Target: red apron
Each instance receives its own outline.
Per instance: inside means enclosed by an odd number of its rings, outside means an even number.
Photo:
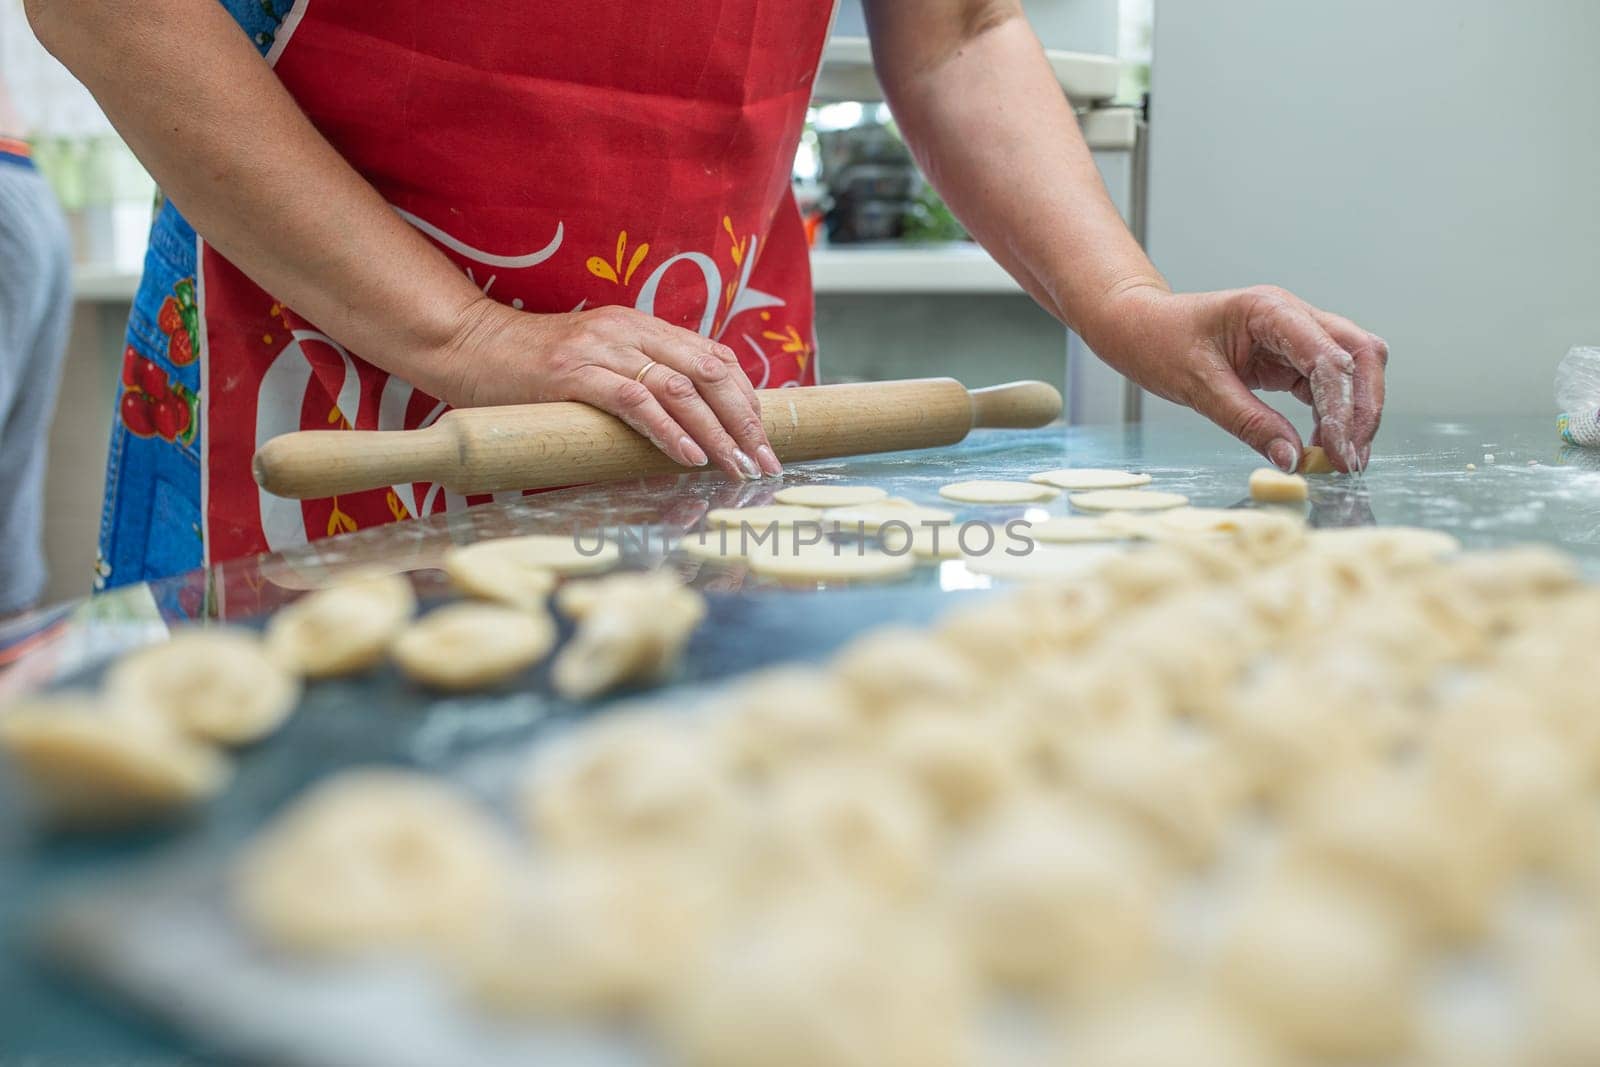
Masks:
[[[731,345],[758,388],[812,383],[816,375],[809,266],[800,219],[788,188],[792,162],[833,8],[828,0],[596,0],[587,4],[478,0],[299,0],[267,59],[324,137],[411,223],[428,236],[492,298],[532,312],[562,312],[608,304],[630,305]],[[202,241],[200,247],[202,486],[206,563],[303,544],[311,539],[477,503],[421,482],[304,503],[259,492],[250,473],[253,450],[272,436],[299,429],[408,429],[427,425],[446,410],[444,404],[366,362],[281,305]]]

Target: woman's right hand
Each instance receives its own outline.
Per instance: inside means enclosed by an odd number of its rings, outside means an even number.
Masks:
[[[566,400],[582,401],[618,417],[683,466],[705,466],[709,460],[737,479],[752,479],[782,472],[765,433],[757,395],[731,348],[639,311],[615,305],[555,315],[522,312],[485,298],[470,307],[446,352],[448,386],[440,398],[460,408]]]

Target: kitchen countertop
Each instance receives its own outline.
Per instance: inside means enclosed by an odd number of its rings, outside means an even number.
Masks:
[[[431,699],[386,669],[367,679],[315,685],[286,730],[242,755],[235,785],[191,824],[116,839],[36,837],[11,802],[0,809],[0,1055],[40,1064],[209,1062],[212,1051],[104,1001],[42,966],[34,943],[39,924],[64,893],[104,888],[170,854],[221,856],[308,781],[350,762],[398,762],[444,770],[499,746],[528,743],[544,729],[590,712],[555,700],[538,670],[509,691],[468,699]],[[275,607],[341,573],[378,566],[413,571],[423,601],[446,594],[435,565],[448,546],[517,532],[628,531],[626,555],[633,564],[659,562],[667,543],[714,507],[766,501],[780,483],[732,484],[710,474],[574,488],[374,530],[108,594],[43,617],[35,648],[0,678],[0,694],[41,685],[89,683],[115,651],[161,638],[170,624],[201,613],[254,625]],[[1311,517],[1314,525],[1417,524],[1454,533],[1471,549],[1531,541],[1555,544],[1579,557],[1590,576],[1600,577],[1600,454],[1563,447],[1548,417],[1393,422],[1384,427],[1372,468],[1364,478],[1314,478]],[[940,501],[939,485],[968,478],[1012,478],[1063,465],[1123,467],[1151,472],[1155,487],[1184,492],[1198,505],[1231,506],[1246,501],[1245,478],[1260,462],[1217,431],[1188,421],[1180,425],[985,431],[952,448],[802,464],[787,472],[784,482],[850,482],[883,486],[898,495],[997,522],[1067,512],[1065,497],[1043,506],[973,507]],[[710,613],[671,692],[685,697],[758,665],[822,657],[862,629],[884,622],[922,622],[990,583],[955,561],[920,568],[907,579],[883,586],[795,590],[746,573],[740,568],[666,557],[710,599]],[[0,769],[0,802],[9,784]]]

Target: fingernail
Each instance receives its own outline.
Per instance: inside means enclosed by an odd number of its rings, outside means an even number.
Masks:
[[[702,448],[686,435],[680,438],[680,447],[683,454],[693,466],[704,466],[709,462],[708,457]]]
[[[761,478],[761,470],[750,456],[743,451],[736,449],[733,455],[734,463],[744,477],[752,480]]]
[[[1298,463],[1298,451],[1288,440],[1279,439],[1272,442],[1267,451],[1268,457],[1273,464],[1285,473],[1293,473]]]
[[[775,476],[781,474],[783,469],[781,464],[770,447],[764,445],[757,449],[757,458],[763,471],[770,476]]]

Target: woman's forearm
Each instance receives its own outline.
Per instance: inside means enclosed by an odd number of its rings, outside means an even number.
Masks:
[[[910,6],[881,0],[868,6],[876,65],[893,113],[920,166],[962,222],[1011,274],[1046,308],[1093,343],[1097,312],[1122,290],[1165,283],[1134,240],[1109,197],[1071,109],[1036,38],[1016,3],[945,0]]]
[[[482,293],[425,238],[406,224],[316,130],[222,6],[211,0],[144,0],[135,19],[110,0],[27,0],[28,15],[42,42],[92,91],[110,119],[168,196],[212,246],[263,288],[355,352],[435,395],[449,395],[456,371],[444,355]],[[195,60],[173,64],[174,50]]]

